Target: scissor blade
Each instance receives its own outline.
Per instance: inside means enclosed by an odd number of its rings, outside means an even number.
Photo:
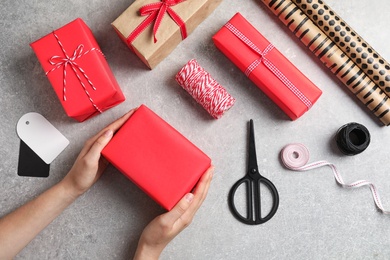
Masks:
[[[254,126],[252,118],[249,122],[250,123],[249,128],[249,136],[248,161],[248,171],[252,171],[254,168],[257,172],[258,170],[257,160],[256,153],[255,143],[254,130]]]

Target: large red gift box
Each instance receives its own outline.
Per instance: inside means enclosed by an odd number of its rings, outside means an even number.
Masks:
[[[202,175],[210,167],[211,163],[210,158],[175,129],[152,111],[144,105],[141,105],[115,135],[101,153],[108,161],[158,203],[167,210],[171,210],[184,195],[192,190]]]
[[[242,71],[270,98],[293,120],[297,119],[307,111],[317,100],[323,92],[318,88],[304,75],[263,36],[238,12],[232,19],[213,36],[213,40],[217,48],[223,53]]]
[[[67,115],[81,122],[110,108],[124,101],[125,98],[110,68],[91,31],[81,18],[77,19],[30,44],[38,58],[62,105]]]

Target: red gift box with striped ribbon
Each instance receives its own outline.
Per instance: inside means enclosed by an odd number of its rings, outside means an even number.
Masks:
[[[49,80],[67,115],[81,122],[86,120],[124,101],[125,98],[112,72],[91,31],[82,19],[78,18],[53,32],[30,44]]]
[[[255,28],[238,12],[233,18],[220,29],[213,37],[214,44],[223,53],[242,71],[271,99],[293,120],[298,118],[311,108],[321,95],[322,91],[317,87],[304,75],[281,53]]]

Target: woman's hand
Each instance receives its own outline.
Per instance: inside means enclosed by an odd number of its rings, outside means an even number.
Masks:
[[[77,197],[87,191],[100,177],[108,164],[107,160],[101,156],[101,152],[111,139],[113,135],[127,120],[135,111],[135,108],[102,130],[96,135],[89,139],[84,146],[77,158],[72,168],[62,181],[62,184],[66,186],[67,190],[69,190],[72,196]]]
[[[62,181],[52,187],[34,199],[7,215],[0,219],[0,259],[12,259],[33,239],[63,211],[67,207],[80,195],[90,188],[102,174],[107,165],[107,161],[100,154],[105,145],[111,140],[113,133],[119,129],[133,113],[134,109],[116,121],[108,126],[96,135],[87,141],[84,147],[77,158],[72,168]]]
[[[172,210],[155,218],[155,219],[146,226],[140,238],[134,259],[158,259],[161,253],[168,243],[190,224],[194,216],[206,197],[211,182],[214,169],[211,167],[204,173],[196,187],[194,193],[189,193],[184,196]]]

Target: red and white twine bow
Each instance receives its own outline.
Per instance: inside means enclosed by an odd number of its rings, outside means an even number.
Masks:
[[[223,114],[233,106],[236,100],[214,79],[211,76],[211,75],[200,66],[195,59],[192,59],[178,72],[175,78],[179,85],[183,87],[208,113],[216,119],[221,118]]]
[[[366,180],[359,180],[349,184],[345,183],[341,175],[334,164],[323,160],[307,164],[309,160],[309,152],[307,148],[303,144],[296,143],[285,146],[281,151],[281,159],[284,165],[288,169],[296,171],[306,171],[324,166],[329,166],[332,170],[334,177],[338,184],[345,188],[356,188],[365,186],[369,186],[375,203],[378,209],[384,214],[390,214],[390,211],[385,210],[382,204],[379,194],[378,190],[374,184]]]
[[[141,16],[147,16],[147,18],[137,26],[133,32],[129,35],[127,39],[127,43],[130,44],[137,38],[139,34],[143,32],[148,26],[154,22],[153,31],[154,41],[156,44],[157,40],[156,35],[162,20],[166,13],[172,18],[172,19],[180,28],[183,40],[187,37],[187,32],[186,28],[185,23],[181,18],[171,7],[176,5],[185,1],[186,0],[161,0],[161,2],[152,3],[142,6],[139,11]]]
[[[238,29],[231,23],[226,23],[225,27],[257,54],[259,55],[259,58],[252,62],[248,67],[245,72],[246,76],[249,76],[262,62],[290,91],[306,105],[308,109],[312,107],[312,102],[292,83],[273,63],[266,58],[266,56],[274,47],[271,43],[266,47],[264,51],[262,51],[248,38]]]
[[[75,50],[71,58],[67,53],[62,43],[57,35],[53,31],[53,34],[62,50],[64,56],[53,56],[49,59],[49,63],[55,67],[45,73],[46,75],[62,67],[63,67],[63,100],[66,101],[67,99],[66,94],[67,88],[66,90],[67,84],[67,66],[70,66],[74,72],[88,98],[93,106],[98,112],[102,113],[101,109],[96,105],[87,89],[80,76],[79,71],[89,84],[93,90],[97,90],[96,89],[92,82],[81,66],[77,64],[76,60],[89,53],[93,51],[97,51],[103,55],[103,54],[100,50],[96,48],[92,48],[84,52],[84,45],[80,44]]]

